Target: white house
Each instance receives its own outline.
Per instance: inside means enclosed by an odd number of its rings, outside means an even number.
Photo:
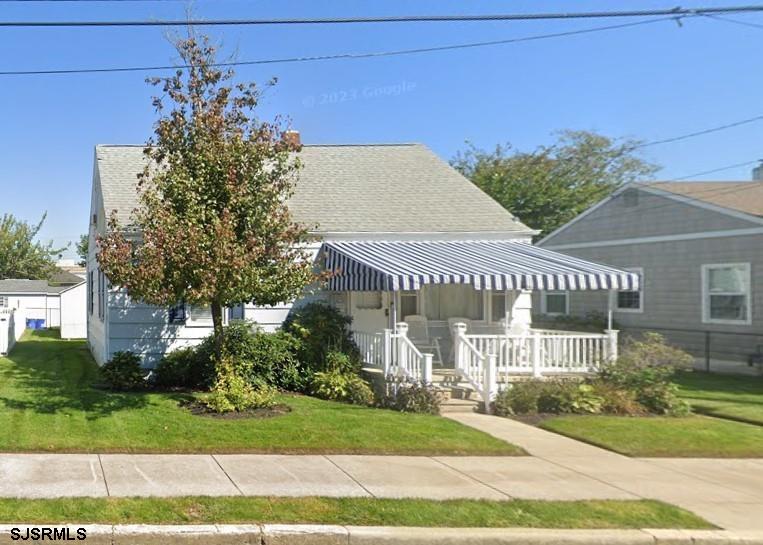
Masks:
[[[62,338],[71,339],[87,337],[86,294],[85,282],[79,278],[77,283],[55,284],[45,280],[7,279],[0,281],[0,309],[16,309],[21,310],[25,320],[41,320],[44,327],[60,328]]]
[[[531,289],[613,289],[637,286],[639,276],[531,246],[532,231],[426,147],[419,144],[384,144],[380,145],[306,145],[299,154],[303,167],[289,205],[295,220],[318,227],[315,233],[321,241],[312,250],[335,274],[322,292],[309,296],[327,299],[353,318],[353,328],[368,364],[388,367],[392,361],[422,370],[425,360],[444,366],[472,366],[462,372],[480,383],[481,364],[498,351],[504,370],[528,372],[544,363],[562,365],[562,359],[583,367],[601,360],[611,352],[613,333],[579,338],[564,349],[547,345],[559,334],[541,336],[530,329]],[[124,290],[111,286],[97,267],[95,235],[105,232],[108,217],[114,212],[120,225],[130,225],[132,211],[138,206],[136,183],[145,161],[141,146],[100,145],[95,148],[88,267],[88,341],[94,357],[101,364],[118,350],[133,350],[150,366],[169,350],[198,342],[211,332],[211,320],[208,308],[160,308],[132,300]],[[291,302],[276,307],[231,309],[229,317],[252,320],[269,330],[279,327],[290,311]],[[409,352],[390,354],[391,343]],[[505,342],[514,333],[519,341]]]

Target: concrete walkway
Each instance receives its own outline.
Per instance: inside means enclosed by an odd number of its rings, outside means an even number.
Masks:
[[[511,420],[477,414],[452,413],[451,418],[523,447],[532,456],[516,457],[442,457],[319,455],[240,455],[0,454],[0,497],[49,498],[53,497],[158,496],[204,495],[209,496],[317,496],[411,498],[546,499],[550,500],[654,498],[687,508],[724,529],[763,531],[763,460],[641,459],[628,458]]]
[[[455,420],[522,447],[537,461],[543,461],[563,471],[573,472],[581,479],[589,479],[617,490],[632,497],[658,499],[690,510],[722,528],[741,530],[763,530],[763,459],[690,459],[630,458],[550,432],[509,419],[469,413],[455,413],[446,415]],[[481,471],[471,474],[476,478],[490,478],[491,468],[486,464]],[[564,488],[577,485],[565,479],[557,483]],[[572,489],[569,493],[585,496],[585,489]]]

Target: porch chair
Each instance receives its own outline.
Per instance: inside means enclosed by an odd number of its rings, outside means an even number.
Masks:
[[[429,335],[428,321],[426,317],[421,315],[407,315],[404,320],[408,325],[408,336],[415,346],[420,350],[427,353],[433,352],[433,360],[442,365],[443,363],[442,355],[438,337],[433,337]]]
[[[448,318],[448,330],[452,335],[454,325],[457,323],[464,323],[467,327],[467,332],[474,333],[473,329],[472,320],[467,318],[456,317]]]

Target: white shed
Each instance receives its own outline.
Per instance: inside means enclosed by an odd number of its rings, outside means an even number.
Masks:
[[[13,279],[0,280],[0,308],[18,309],[23,311],[23,316],[28,320],[43,320],[44,327],[61,328],[61,338],[86,338],[86,284],[83,280],[76,284],[68,285],[51,285],[45,280]]]

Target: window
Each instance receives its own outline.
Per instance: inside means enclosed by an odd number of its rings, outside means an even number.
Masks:
[[[0,296],[0,308],[4,308],[8,307],[8,298],[5,296]]]
[[[94,272],[90,271],[88,274],[88,305],[89,313],[92,315],[94,311],[94,300],[95,296],[94,291]]]
[[[188,325],[208,326],[212,324],[212,314],[210,306],[195,306],[191,305],[189,309],[188,321],[190,322]]]
[[[184,324],[186,320],[185,302],[181,301],[175,305],[168,308],[168,324]]]
[[[418,314],[418,293],[415,291],[402,291],[400,294],[400,307],[398,315],[398,320],[404,320],[406,316]]]
[[[233,306],[229,308],[229,320],[233,321],[234,320],[244,320],[245,316],[245,308],[244,304],[239,304]]]
[[[98,276],[98,315],[99,319],[103,320],[105,316],[105,305],[106,283],[106,279],[104,274],[99,271]]]
[[[369,292],[359,292],[355,293],[355,305],[357,309],[382,309],[382,295],[380,291],[371,291]]]
[[[541,302],[541,313],[548,315],[564,315],[569,313],[569,302],[568,293],[565,291],[548,291],[542,293]]]
[[[506,312],[507,308],[506,301],[506,293],[502,291],[490,291],[491,313],[491,320],[494,322],[498,322],[506,317]]]
[[[751,324],[751,284],[750,280],[751,272],[749,263],[737,263],[735,264],[722,264],[702,265],[702,301],[703,323]]]
[[[446,320],[453,317],[460,317],[475,320],[483,320],[483,293],[469,284],[444,284],[442,285],[427,285],[424,291],[424,309],[427,318],[433,320]]]
[[[638,274],[639,276],[639,290],[619,290],[616,295],[616,303],[615,307],[617,311],[626,312],[643,312],[643,301],[644,279],[643,268],[624,268],[626,271]]]

